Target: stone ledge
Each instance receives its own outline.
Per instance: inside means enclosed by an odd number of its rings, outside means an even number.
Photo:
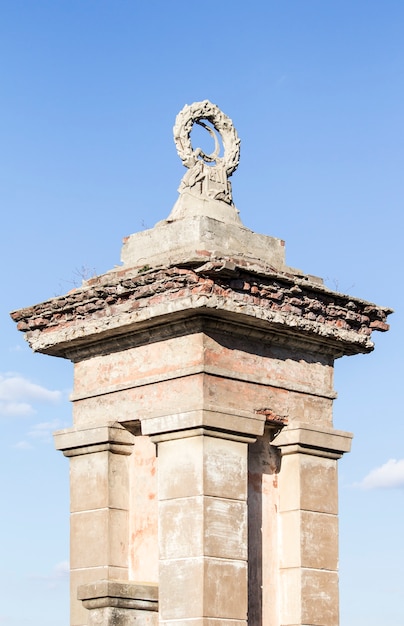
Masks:
[[[82,601],[85,608],[91,609],[109,607],[117,607],[121,608],[146,610],[156,612],[158,611],[158,589],[157,585],[149,583],[140,583],[128,581],[106,580],[101,580],[92,583],[79,586],[77,592],[77,598]]]
[[[244,440],[246,438],[250,441],[263,434],[266,419],[265,415],[251,415],[241,411],[238,415],[235,411],[221,412],[209,408],[147,418],[141,420],[142,434],[152,436],[153,441],[177,438],[179,433],[180,438],[198,435],[200,429],[207,431],[203,434],[210,434],[210,436],[228,439]]]
[[[114,423],[113,425],[77,430],[73,428],[61,430],[54,433],[55,449],[62,451],[65,456],[68,457],[104,451],[109,451],[117,454],[130,455],[134,444],[133,436],[124,428],[118,424]]]
[[[316,456],[323,456],[329,458],[339,458],[345,453],[350,451],[353,434],[349,432],[336,430],[331,428],[319,427],[314,427],[311,424],[295,422],[284,429],[273,438],[272,445],[281,449],[282,455],[298,453],[305,454],[310,454]]]

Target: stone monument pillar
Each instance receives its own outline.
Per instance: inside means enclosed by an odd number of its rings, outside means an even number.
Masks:
[[[254,233],[244,226],[233,203],[229,178],[239,163],[239,140],[231,120],[207,100],[184,108],[177,117],[173,133],[178,152],[187,170],[179,189],[179,198],[167,219],[124,240],[121,266],[90,280],[68,294],[11,314],[35,351],[72,360],[74,364],[73,427],[55,434],[56,445],[71,462],[71,626],[128,626],[133,623],[174,626],[338,626],[338,541],[337,460],[350,449],[351,434],[332,428],[333,366],[335,358],[372,351],[371,330],[387,330],[386,317],[392,311],[327,289],[322,280],[285,265],[284,241]],[[191,134],[194,123],[204,127],[214,140],[214,151],[209,155],[192,145]]]

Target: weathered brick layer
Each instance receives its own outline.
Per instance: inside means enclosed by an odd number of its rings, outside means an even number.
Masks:
[[[142,311],[152,313],[153,309],[163,304],[170,312],[170,303],[193,298],[196,308],[216,309],[220,306],[234,312],[252,316],[288,330],[328,337],[350,347],[341,353],[369,352],[374,348],[370,338],[373,330],[386,331],[389,327],[385,320],[392,310],[365,301],[332,291],[307,276],[260,270],[255,264],[253,270],[225,258],[210,261],[199,267],[181,266],[153,269],[146,266],[140,270],[128,269],[112,271],[88,281],[81,287],[66,295],[11,313],[12,319],[18,323],[18,329],[28,334],[27,338],[34,349],[47,352],[46,347],[40,348],[32,340],[40,334],[81,326],[85,318],[89,336],[88,324],[89,320],[98,321],[96,333],[103,332],[102,320],[107,323],[109,335],[112,327],[122,326],[118,319],[129,315],[132,324]]]

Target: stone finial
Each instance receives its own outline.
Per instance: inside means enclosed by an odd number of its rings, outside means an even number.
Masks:
[[[240,152],[240,140],[231,120],[218,107],[207,100],[184,106],[177,116],[173,131],[175,144],[179,155],[188,172],[184,176],[178,190],[180,194],[186,191],[192,195],[210,200],[221,200],[232,205],[232,198],[231,185],[228,179],[238,167]],[[215,144],[214,151],[210,154],[206,154],[200,147],[193,149],[190,135],[194,123],[206,129],[214,140]],[[223,144],[224,154],[220,156],[220,143],[215,131],[219,133]],[[209,122],[213,126],[210,126],[205,122]]]

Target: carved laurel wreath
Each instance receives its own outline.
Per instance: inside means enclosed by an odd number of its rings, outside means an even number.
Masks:
[[[223,161],[227,176],[231,176],[238,166],[240,155],[240,140],[234,127],[231,119],[224,114],[218,107],[207,100],[190,105],[186,105],[177,116],[174,128],[174,139],[177,151],[184,165],[189,168],[193,167],[196,163],[199,155],[205,160],[213,160],[209,155],[205,155],[201,149],[193,150],[190,135],[194,123],[198,123],[202,120],[206,120],[210,122],[218,133],[221,135],[224,149],[224,155],[223,159],[216,159]],[[201,123],[200,125],[205,127],[209,132],[209,127]]]

